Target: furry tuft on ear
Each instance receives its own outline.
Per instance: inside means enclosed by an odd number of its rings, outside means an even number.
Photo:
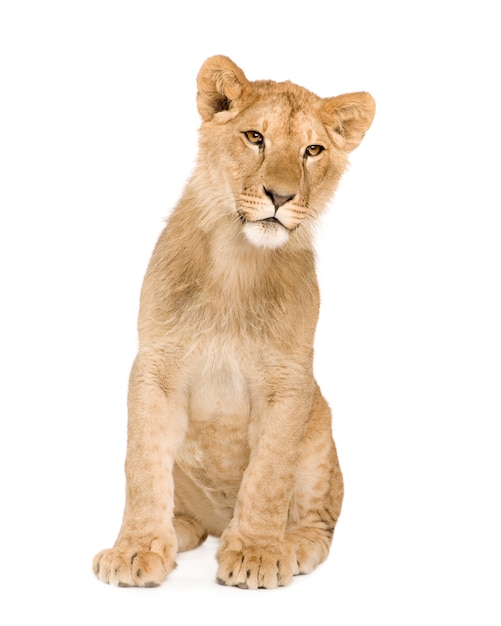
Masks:
[[[198,92],[197,97],[197,104],[200,115],[204,121],[209,121],[217,112],[227,110],[231,107],[231,103],[241,95],[245,87],[249,82],[241,69],[226,56],[218,55],[206,60],[200,70],[197,79]]]
[[[365,92],[357,92],[342,95],[324,100],[322,110],[324,121],[327,125],[344,139],[344,147],[348,152],[353,150],[359,145],[363,138],[365,133],[369,128],[374,118],[375,112],[375,101],[369,93]]]

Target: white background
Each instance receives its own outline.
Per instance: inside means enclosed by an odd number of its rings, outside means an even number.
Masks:
[[[456,1],[245,2],[3,1],[0,5],[0,443],[1,515],[0,619],[4,624],[162,624],[185,623],[251,624],[420,625],[467,624],[487,626],[501,624],[499,441],[501,363],[500,68],[499,22],[494,1]],[[111,588],[95,580],[90,570],[93,554],[114,542],[123,508],[127,376],[136,348],[135,326],[140,285],[152,247],[194,164],[198,123],[195,77],[204,59],[214,54],[228,54],[251,78],[290,79],[325,97],[356,90],[369,90],[378,102],[375,123],[356,152],[318,237],[318,262],[323,300],[316,347],[316,374],[333,409],[335,434],[346,482],[345,504],[328,561],[310,576],[295,579],[288,589],[248,592],[215,585],[215,540],[179,558],[179,567],[162,587],[147,590]]]

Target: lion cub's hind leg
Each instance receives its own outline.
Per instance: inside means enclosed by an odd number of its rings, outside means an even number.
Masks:
[[[193,518],[188,515],[176,512],[173,522],[178,541],[178,551],[180,552],[192,550],[202,544],[206,539],[208,534],[205,528]]]
[[[191,550],[202,544],[209,534],[217,536],[221,534],[222,530],[229,520],[213,520],[216,514],[212,503],[202,489],[194,483],[177,463],[174,467],[175,499],[174,518],[173,522],[177,537],[179,552]]]
[[[343,495],[343,480],[331,431],[331,414],[327,403],[317,388],[314,402],[297,471],[297,476],[289,512],[289,518],[285,538],[286,542],[293,545],[296,556],[296,565],[293,575],[310,573],[327,557],[332,540],[334,529],[341,510]]]

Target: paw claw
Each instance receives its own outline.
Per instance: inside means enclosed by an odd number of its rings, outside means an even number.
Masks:
[[[106,583],[120,587],[156,587],[164,581],[168,573],[174,569],[175,561],[150,550],[140,551],[135,550],[131,553],[127,550],[116,547],[101,552],[94,558],[93,565],[94,572],[98,579]]]
[[[295,555],[286,543],[278,543],[277,545],[259,546],[253,545],[244,547],[239,550],[220,549],[218,556],[219,566],[217,578],[218,583],[245,589],[252,589],[265,588],[269,589],[287,585],[291,582],[293,574],[293,566],[295,562]]]

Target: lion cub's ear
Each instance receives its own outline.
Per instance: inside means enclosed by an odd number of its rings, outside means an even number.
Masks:
[[[200,115],[204,121],[209,121],[217,112],[229,110],[231,103],[241,95],[244,89],[249,83],[241,69],[226,56],[219,55],[211,57],[205,61],[200,70],[197,79],[198,92],[197,97],[197,104]]]
[[[324,99],[322,109],[324,122],[344,139],[344,147],[347,152],[354,150],[360,143],[373,120],[375,113],[375,101],[369,93],[365,92],[358,92],[346,94],[331,98]]]

